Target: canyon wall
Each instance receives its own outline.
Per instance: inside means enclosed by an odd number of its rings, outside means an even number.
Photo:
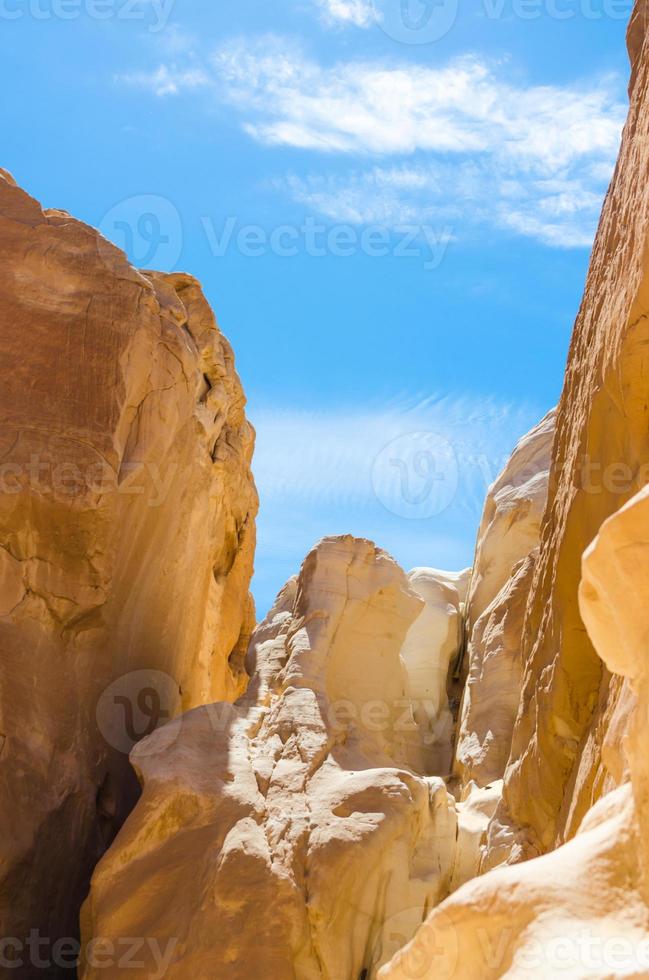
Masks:
[[[3,881],[0,904],[5,935],[44,925],[69,930],[90,869],[135,799],[124,758],[129,748],[143,795],[96,869],[83,913],[83,978],[118,977],[97,944],[116,949],[125,936],[145,937],[148,976],[318,980],[519,977],[649,976],[649,770],[643,750],[649,728],[649,672],[645,665],[649,530],[649,254],[649,195],[643,177],[649,170],[649,1],[640,0],[630,23],[631,105],[615,176],[606,200],[572,341],[561,404],[521,441],[488,495],[471,574],[417,568],[408,575],[373,543],[348,536],[320,541],[249,640],[253,613],[248,594],[257,503],[249,470],[252,439],[231,354],[194,279],[138,272],[95,232],[60,212],[44,212],[8,178],[0,180],[0,242],[8,272],[0,289],[6,311],[0,515],[0,637],[4,664],[0,684]],[[156,705],[161,726],[139,744]],[[616,965],[608,941],[623,945],[627,961]],[[123,715],[138,710],[125,737]]]
[[[557,430],[551,471],[549,501],[523,629],[521,652],[526,672],[504,789],[505,803],[498,820],[508,826],[525,854],[541,853],[572,837],[592,803],[619,783],[626,764],[618,751],[628,702],[625,682],[609,673],[592,645],[579,612],[577,595],[583,554],[604,521],[649,480],[649,403],[645,389],[649,366],[649,286],[647,244],[649,225],[649,193],[642,177],[649,165],[649,52],[647,48],[647,6],[644,0],[636,5],[629,32],[632,77],[629,112],[616,171],[606,199],[592,255],[585,292],[571,342],[564,387],[557,415]]]
[[[248,590],[252,569],[257,501],[250,470],[253,438],[231,352],[196,281],[189,276],[139,272],[96,231],[61,211],[45,211],[4,172],[0,176],[0,251],[2,258],[0,351],[2,359],[0,446],[0,924],[2,936],[22,939],[33,929],[52,940],[77,934],[79,910],[93,866],[121,824],[138,791],[127,757],[137,738],[180,711],[214,699],[235,699],[245,687],[244,656],[255,616]]]
[[[649,784],[646,745],[649,732],[649,674],[647,657],[649,557],[649,410],[646,387],[649,367],[649,196],[643,176],[649,168],[649,5],[637,2],[628,32],[632,66],[630,111],[617,168],[604,207],[582,303],[570,348],[565,385],[558,411],[548,501],[538,554],[528,572],[529,594],[520,637],[523,686],[504,781],[504,798],[483,841],[483,869],[501,865],[465,885],[433,911],[412,941],[379,974],[386,980],[447,977],[482,978],[566,976],[579,978],[649,976]],[[509,615],[520,621],[520,605],[513,595]]]
[[[481,787],[504,777],[523,681],[523,661],[521,653],[521,637],[525,612],[534,569],[538,558],[542,518],[546,507],[556,413],[552,411],[518,443],[504,469],[488,492],[478,537],[465,618],[468,641],[464,666],[459,672],[463,691],[454,764],[464,786],[473,781]]]

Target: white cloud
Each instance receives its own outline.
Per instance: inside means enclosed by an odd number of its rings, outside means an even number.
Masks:
[[[377,20],[372,0],[318,0],[318,5],[321,9],[326,23],[335,24],[350,24],[360,28],[370,27]]]
[[[234,107],[244,130],[259,143],[312,151],[336,160],[336,172],[294,175],[277,182],[298,201],[337,221],[401,223],[425,222],[454,216],[459,223],[489,224],[557,246],[583,246],[591,243],[600,203],[615,160],[626,109],[620,97],[617,80],[608,76],[577,85],[527,85],[514,81],[506,64],[490,64],[476,57],[464,57],[438,67],[413,63],[382,64],[353,60],[324,67],[281,37],[269,36],[253,41],[238,39],[220,47],[205,63],[189,57],[187,67],[165,66],[148,75],[139,72],[124,79],[166,96],[185,89],[208,85],[213,97]],[[354,158],[354,170],[341,173],[340,160]],[[387,164],[362,164],[381,157]]]
[[[329,176],[310,174],[303,177],[291,175],[273,183],[310,211],[314,211],[333,221],[367,225],[377,224],[395,228],[406,224],[449,228],[456,239],[459,226],[470,232],[485,224],[500,227],[555,247],[587,247],[591,244],[600,209],[604,184],[600,183],[600,194],[586,188],[584,175],[580,173],[560,179],[535,179],[527,174],[523,180],[514,167],[509,178],[503,171],[504,163],[488,158],[480,163],[461,161],[456,164],[434,163],[412,167],[373,168],[369,170]]]
[[[595,81],[588,86],[521,86],[508,81],[503,68],[494,68],[474,57],[464,57],[439,68],[410,64],[387,66],[353,60],[325,68],[275,37],[257,43],[239,42],[222,47],[213,56],[212,67],[225,95],[246,115],[246,130],[263,142],[359,154],[393,155],[419,152],[493,154],[497,152],[526,166],[544,167],[548,173],[592,154],[615,154],[625,107],[616,99],[611,78]]]
[[[178,94],[182,90],[194,89],[208,85],[209,81],[208,75],[200,68],[179,68],[174,63],[168,66],[162,65],[152,72],[136,72],[120,76],[119,80],[125,83],[150,90],[158,97]]]

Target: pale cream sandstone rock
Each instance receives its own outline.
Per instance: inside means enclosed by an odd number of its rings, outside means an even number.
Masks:
[[[424,605],[395,561],[368,541],[347,537],[324,539],[306,558],[298,580],[291,580],[252,639],[248,656],[252,679],[247,695],[234,706],[219,704],[196,709],[139,744],[131,756],[143,782],[143,797],[97,871],[84,914],[84,935],[117,938],[120,934],[156,936],[163,948],[178,936],[167,978],[213,978],[370,978],[415,931],[427,911],[448,893],[455,858],[456,822],[454,802],[441,778],[421,776],[417,726],[408,710],[408,676],[399,652]],[[85,966],[84,980],[117,976],[117,972]]]
[[[478,534],[475,559],[471,578],[467,609],[468,626],[470,630],[512,576],[513,568],[538,546],[541,524],[547,500],[548,483],[557,412],[553,409],[528,433],[518,442],[507,464],[488,492]]]
[[[0,728],[0,933],[20,939],[36,928],[53,943],[59,935],[74,936],[90,873],[133,801],[136,786],[126,758],[131,745],[126,711],[134,710],[134,738],[160,713],[241,694],[247,680],[242,661],[255,617],[248,591],[252,567],[257,499],[249,467],[253,441],[231,352],[196,281],[189,276],[138,272],[100,233],[60,211],[45,211],[5,174],[0,176],[0,252],[2,257],[0,349],[3,369],[0,436]],[[148,681],[161,682],[169,699],[157,707]],[[101,694],[115,681],[110,698]]]
[[[503,778],[509,756],[513,731],[519,704],[523,679],[523,663],[521,653],[523,625],[530,585],[538,553],[536,549],[521,562],[513,567],[512,575],[492,602],[475,623],[469,648],[469,668],[463,697],[456,749],[455,766],[463,781],[474,781],[483,786]]]
[[[457,656],[463,639],[463,619],[470,569],[454,574],[426,568],[416,568],[408,574],[409,584],[425,602],[425,607],[408,631],[401,653],[408,677],[408,692],[427,756],[426,769],[434,774],[450,774],[453,746],[453,721],[447,695],[447,681],[450,667]]]
[[[630,785],[614,790],[591,809],[575,839],[551,853],[526,863],[495,870],[470,882],[435,909],[415,937],[379,974],[381,980],[493,980],[504,977],[514,980],[543,980],[553,977],[587,980],[621,977],[646,977],[649,973],[649,911],[641,895],[641,873],[637,862],[638,832]]]
[[[579,591],[580,610],[595,648],[606,664],[631,686],[636,697],[628,706],[627,736],[623,745],[629,755],[631,781],[605,795],[589,810],[576,836],[558,849],[537,859],[494,871],[468,883],[433,912],[412,941],[379,975],[386,980],[450,977],[478,979],[563,976],[571,978],[649,977],[649,770],[646,748],[649,725],[649,663],[647,659],[649,592],[649,486],[645,488],[602,525],[598,535],[583,557],[583,576]]]
[[[539,544],[541,522],[547,499],[549,472],[555,426],[554,409],[517,444],[508,463],[489,491],[480,527],[466,613],[467,649],[461,678],[465,680],[456,742],[455,769],[465,784],[474,781],[483,787],[503,777],[508,759],[523,679],[522,638],[524,616]]]

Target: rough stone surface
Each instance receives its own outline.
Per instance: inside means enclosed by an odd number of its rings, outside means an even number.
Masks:
[[[574,978],[649,976],[649,769],[646,748],[649,714],[649,666],[647,658],[649,591],[649,486],[605,522],[583,558],[583,576],[579,590],[580,609],[595,648],[610,669],[633,690],[633,701],[627,706],[628,736],[624,741],[632,779],[604,796],[588,811],[575,837],[543,857],[496,870],[467,883],[433,912],[414,938],[379,975],[386,980],[438,980],[439,976],[475,980],[486,978],[567,976]]]
[[[619,977],[647,977],[649,969],[649,912],[641,894],[641,877],[637,862],[638,834],[631,790],[628,784],[611,793],[592,808],[575,838],[552,853],[525,863],[498,869],[465,885],[433,912],[413,940],[379,974],[381,980],[491,980],[501,977],[540,980],[550,977],[568,977],[572,980],[589,980]]]
[[[253,560],[256,495],[249,468],[253,438],[231,352],[196,281],[189,276],[139,272],[97,232],[61,211],[45,211],[4,173],[0,177],[0,249],[3,273],[0,283],[2,386],[0,393],[0,733],[0,929],[3,936],[24,937],[32,928],[51,938],[76,935],[79,909],[93,865],[117,829],[136,787],[126,754],[158,710],[172,712],[209,700],[238,697],[246,683],[243,659],[255,616],[248,590]],[[126,713],[133,710],[133,725],[125,730]],[[166,700],[157,707],[161,684]]]
[[[411,586],[425,602],[424,608],[409,630],[401,651],[408,678],[407,688],[426,754],[426,770],[434,774],[449,774],[452,767],[453,739],[453,720],[447,693],[447,681],[450,667],[457,656],[463,640],[463,622],[470,570],[454,574],[426,568],[413,569],[408,578]]]
[[[541,524],[547,501],[548,483],[556,421],[556,410],[552,410],[528,433],[518,442],[507,464],[488,492],[477,538],[476,551],[467,605],[467,623],[470,631],[511,577],[513,568],[538,546]]]
[[[644,1],[637,4],[630,31],[630,49],[633,65],[630,108],[618,163],[605,203],[593,251],[586,288],[570,347],[565,384],[557,414],[557,429],[548,504],[523,633],[524,685],[504,788],[505,807],[498,816],[503,825],[510,824],[519,841],[522,854],[541,853],[572,837],[592,803],[618,784],[624,768],[609,733],[624,724],[627,683],[609,673],[594,650],[581,618],[577,599],[581,557],[603,522],[649,480],[649,403],[646,396],[646,379],[649,372],[649,193],[645,182],[637,177],[649,167],[649,53],[647,49],[647,7]]]
[[[466,615],[468,640],[465,666],[462,676],[464,683],[456,744],[455,768],[464,785],[473,781],[482,787],[502,779],[509,756],[514,725],[520,700],[523,677],[521,642],[527,600],[538,553],[541,523],[547,500],[549,472],[555,427],[555,414],[553,410],[518,443],[505,468],[489,491],[479,531]]]
[[[448,893],[454,869],[457,822],[454,802],[441,778],[424,775],[425,758],[408,697],[409,679],[400,650],[425,605],[398,564],[368,541],[346,537],[326,539],[307,556],[298,580],[289,582],[265,622],[254,633],[249,652],[252,681],[247,695],[234,706],[220,704],[198,708],[141,742],[131,756],[144,784],[143,797],[95,874],[84,916],[85,936],[154,935],[164,950],[173,937],[180,937],[166,976],[272,980],[370,977],[414,932],[428,910]],[[84,978],[118,976],[87,965]],[[434,576],[419,571],[411,580],[440,584]]]

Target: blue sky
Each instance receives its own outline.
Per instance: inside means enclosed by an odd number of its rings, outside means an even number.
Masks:
[[[515,442],[558,398],[572,323],[580,300],[594,228],[616,154],[626,103],[627,64],[624,37],[630,4],[625,0],[257,0],[0,0],[4,164],[44,205],[61,207],[102,228],[141,265],[189,271],[199,277],[235,352],[259,439],[255,469],[262,502],[255,588],[260,612],[322,534],[350,532],[373,538],[404,564],[457,568],[470,563],[484,493]]]

